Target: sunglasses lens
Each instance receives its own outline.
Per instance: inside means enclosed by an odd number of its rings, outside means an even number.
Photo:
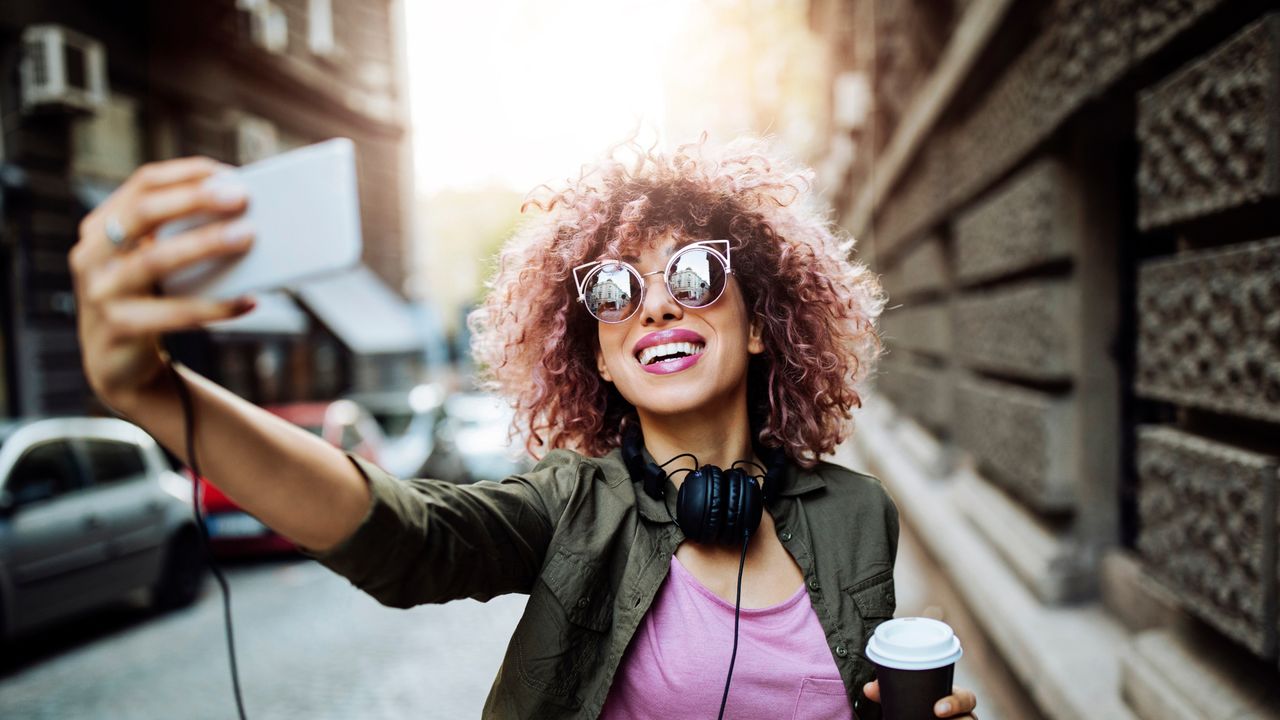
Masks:
[[[666,280],[672,296],[685,307],[697,308],[706,306],[717,300],[723,291],[726,283],[726,270],[724,262],[717,253],[702,247],[692,247],[679,252],[671,264]]]
[[[634,311],[640,296],[640,280],[622,264],[606,263],[597,267],[586,280],[584,291],[587,308],[594,317],[605,322],[620,322],[628,318]]]

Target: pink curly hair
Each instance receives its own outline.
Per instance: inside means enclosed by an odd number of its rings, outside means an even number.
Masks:
[[[539,448],[569,448],[597,457],[620,445],[623,427],[638,420],[634,407],[596,371],[597,323],[578,302],[572,267],[604,257],[616,257],[671,232],[681,240],[730,239],[735,273],[749,312],[762,320],[765,353],[751,358],[748,371],[748,404],[753,434],[762,445],[782,448],[790,459],[807,468],[843,441],[852,407],[862,407],[857,387],[868,377],[883,349],[874,326],[886,302],[876,274],[846,258],[853,241],[842,244],[826,214],[816,208],[809,193],[813,171],[770,157],[763,141],[744,139],[719,148],[709,147],[704,140],[666,155],[628,145],[635,158],[623,163],[616,151],[559,191],[543,186],[544,197],[527,199],[521,212],[532,206],[543,211],[516,233],[504,247],[485,302],[469,317],[473,350],[484,386],[512,400],[516,413],[513,431],[527,435],[526,448],[536,458]]]

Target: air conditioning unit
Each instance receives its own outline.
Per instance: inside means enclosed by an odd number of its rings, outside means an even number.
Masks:
[[[241,164],[248,164],[279,153],[279,141],[275,125],[267,119],[241,113],[235,121],[236,145],[236,160]]]
[[[108,94],[105,51],[101,43],[87,36],[59,25],[31,25],[23,31],[20,71],[22,110],[26,112],[44,109],[76,110],[93,112],[104,105]]]

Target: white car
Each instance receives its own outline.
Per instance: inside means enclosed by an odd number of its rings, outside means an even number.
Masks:
[[[23,633],[148,590],[155,604],[167,608],[189,604],[198,596],[206,568],[191,510],[191,483],[173,470],[155,441],[140,428],[120,420],[101,418],[55,418],[0,423],[0,638]]]

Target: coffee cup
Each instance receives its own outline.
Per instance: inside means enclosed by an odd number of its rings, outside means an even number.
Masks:
[[[952,629],[945,623],[928,618],[910,617],[889,620],[878,626],[866,647],[866,656],[876,666],[883,716],[887,720],[928,720],[936,718],[933,708],[934,703],[951,693],[955,664],[962,655],[961,646]]]

